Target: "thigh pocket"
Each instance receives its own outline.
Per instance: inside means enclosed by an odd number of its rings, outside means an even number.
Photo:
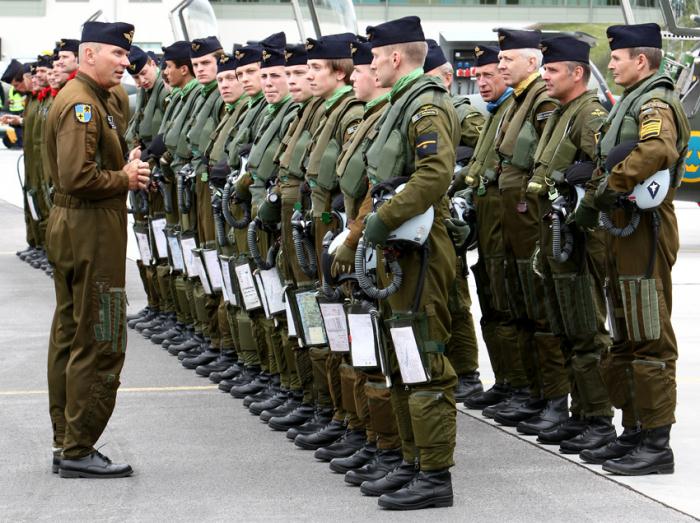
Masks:
[[[636,342],[656,340],[660,338],[660,310],[663,306],[663,295],[657,287],[657,281],[653,278],[646,278],[639,276],[619,276],[619,283],[623,304],[628,340]]]
[[[125,352],[127,339],[126,326],[126,294],[124,288],[109,287],[107,283],[101,282],[95,282],[93,312],[95,319],[93,327],[95,340],[100,346],[102,352],[121,353]]]
[[[443,391],[420,390],[410,394],[408,401],[415,442],[418,447],[425,448],[441,446],[453,444],[456,438],[455,409]]]

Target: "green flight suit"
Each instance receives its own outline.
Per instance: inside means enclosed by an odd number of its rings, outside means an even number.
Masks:
[[[34,147],[32,139],[33,135],[32,131],[38,116],[38,112],[40,104],[35,93],[33,93],[27,97],[26,107],[23,118],[23,138],[24,160],[24,210],[27,244],[33,247],[40,247],[41,245],[38,229],[38,222],[34,220],[29,204],[28,198],[36,199],[35,209],[38,208],[38,203],[41,193],[37,193],[35,181],[36,179],[36,161],[42,161],[34,156]]]
[[[54,203],[47,228],[47,254],[55,267],[54,280],[57,304],[50,336],[48,364],[49,401],[55,447],[62,448],[66,459],[77,459],[90,453],[105,428],[113,410],[126,348],[126,320],[125,270],[127,235],[127,216],[125,203],[129,180],[123,169],[126,146],[123,135],[126,129],[113,112],[111,99],[115,94],[101,88],[86,75],[79,73],[58,95],[48,116],[46,135],[47,163],[45,167],[55,187]]]

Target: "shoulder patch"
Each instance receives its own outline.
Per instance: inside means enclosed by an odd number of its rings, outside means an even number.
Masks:
[[[92,110],[90,104],[76,104],[74,107],[74,113],[78,121],[82,123],[87,123],[91,121],[92,117]]]
[[[645,120],[640,127],[640,140],[644,140],[655,137],[660,135],[662,124],[661,119],[654,118],[650,118]]]
[[[541,112],[536,114],[536,120],[539,121],[543,121],[549,119],[549,118],[554,112],[554,110],[549,110],[551,111],[547,111]]]
[[[349,135],[354,134],[358,128],[359,127],[359,123],[357,123],[350,126],[346,129],[346,133]]]
[[[424,158],[431,155],[437,154],[438,146],[438,136],[437,132],[430,132],[418,136],[416,139],[416,144],[415,149],[419,158]]]
[[[655,99],[654,100],[650,100],[650,101],[641,106],[641,111],[647,110],[648,109],[652,109],[656,108],[661,109],[668,109],[669,105],[661,100]]]
[[[604,110],[600,109],[596,109],[591,112],[591,116],[596,117],[603,117],[607,116],[607,114]]]
[[[422,106],[417,113],[414,114],[411,119],[411,122],[415,124],[417,122],[421,119],[427,116],[437,116],[438,113],[434,106],[426,105],[428,106]]]

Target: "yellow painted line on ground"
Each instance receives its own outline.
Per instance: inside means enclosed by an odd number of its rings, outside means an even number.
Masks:
[[[155,387],[124,387],[119,389],[118,392],[124,392],[128,393],[137,392],[172,392],[213,390],[218,389],[218,385],[205,385],[203,386],[177,386]],[[48,394],[48,390],[18,390],[14,391],[0,391],[0,396],[42,395]]]

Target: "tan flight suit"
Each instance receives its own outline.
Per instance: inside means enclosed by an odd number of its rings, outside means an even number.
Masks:
[[[127,122],[113,114],[112,93],[99,87],[90,77],[80,73],[58,95],[49,114],[46,131],[47,169],[56,191],[47,231],[47,254],[55,267],[54,280],[57,304],[50,336],[48,364],[49,402],[54,434],[54,447],[63,447],[65,459],[76,459],[89,454],[105,428],[113,410],[126,348],[126,313],[125,272],[127,233],[126,197],[129,180],[123,169],[126,144],[123,138]]]

